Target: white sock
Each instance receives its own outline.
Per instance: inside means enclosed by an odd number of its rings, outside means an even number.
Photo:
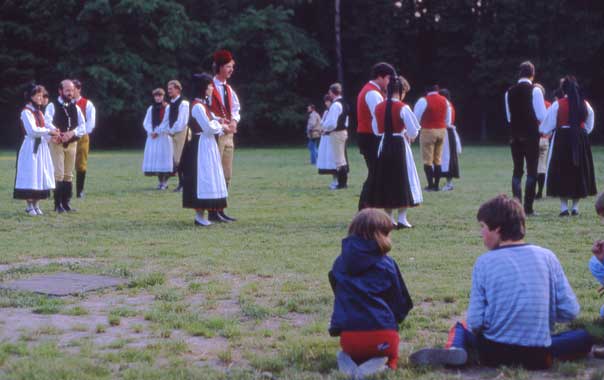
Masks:
[[[561,212],[569,211],[568,210],[568,199],[566,198],[560,198],[560,208]]]
[[[408,222],[407,217],[407,208],[399,208],[398,213],[398,223],[402,224],[408,227],[411,227],[411,224]]]
[[[572,210],[574,210],[578,212],[578,209],[579,199],[572,199]]]

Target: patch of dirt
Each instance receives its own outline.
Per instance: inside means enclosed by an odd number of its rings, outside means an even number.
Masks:
[[[89,265],[95,262],[97,260],[93,258],[78,258],[60,257],[58,258],[46,258],[32,259],[27,261],[10,264],[4,264],[0,265],[0,272],[4,272],[15,269],[20,268],[24,268],[34,266],[64,265]]]

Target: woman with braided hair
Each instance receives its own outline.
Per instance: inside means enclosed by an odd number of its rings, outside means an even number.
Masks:
[[[546,182],[547,186],[547,195],[561,198],[560,216],[578,215],[578,199],[597,194],[592,155],[588,135],[593,130],[594,122],[594,111],[582,94],[575,76],[566,76],[560,85],[565,96],[552,104],[538,130],[543,134],[553,133],[549,156]],[[569,213],[568,204],[569,199],[573,201]]]
[[[373,168],[369,188],[369,206],[375,208],[383,208],[390,217],[394,225],[398,228],[412,228],[406,217],[407,208],[417,206],[423,201],[420,183],[410,146],[418,134],[421,127],[411,108],[402,101],[410,88],[404,77],[394,76],[388,84],[387,100],[377,105],[375,109],[375,117],[372,125],[375,134],[381,137],[376,163]],[[398,218],[395,222],[392,214],[394,209],[398,209]]]

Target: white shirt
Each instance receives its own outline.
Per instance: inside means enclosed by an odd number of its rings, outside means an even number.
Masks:
[[[322,125],[325,132],[330,132],[336,129],[339,116],[342,114],[343,110],[341,103],[336,101],[342,98],[341,96],[334,99],[326,115]]]
[[[539,122],[542,122],[545,117],[547,111],[546,110],[545,103],[542,91],[538,87],[534,87],[532,94],[532,100],[533,108],[535,115]],[[505,100],[506,114],[508,123],[512,122],[511,121],[511,115],[509,107],[508,98],[508,91],[506,91],[505,96]],[[527,83],[532,84],[531,80],[527,78],[520,78],[517,83]]]
[[[558,101],[555,101],[550,107],[547,111],[547,113],[539,127],[539,132],[543,134],[548,134],[556,129],[557,123],[557,117],[558,113],[559,105]],[[593,109],[587,101],[585,101],[587,110],[587,117],[585,123],[585,130],[589,135],[592,131],[594,126],[594,120],[595,118]],[[570,126],[561,126],[561,128],[570,128]]]
[[[382,94],[377,90],[372,90],[367,92],[364,99],[368,107],[371,114],[372,120],[372,126],[375,119],[375,107],[384,100]],[[380,88],[374,81],[370,81],[375,87]],[[375,128],[374,133],[375,135]]]
[[[96,125],[96,109],[93,103],[88,99],[87,100],[85,114],[86,134],[91,134],[94,129]],[[77,99],[76,104],[77,102],[79,99]]]
[[[43,127],[37,127],[36,120],[34,114],[37,110],[32,106],[28,104],[26,108],[30,110],[31,112],[24,110],[21,113],[21,120],[23,124],[27,136],[31,137],[36,138],[48,135],[50,131],[47,124]]]
[[[427,107],[427,101],[425,97],[421,97],[416,103],[414,107],[413,111],[418,121],[420,121]],[[446,125],[449,126],[451,123],[451,107],[449,102],[447,100],[447,110],[445,120]],[[428,92],[426,96],[436,94],[438,94],[437,90],[436,91]]]
[[[147,110],[145,118],[143,122],[143,126],[148,135],[152,133],[168,133],[168,123],[165,123],[167,113],[164,111],[163,119],[160,122],[159,126],[155,130],[153,129],[152,114],[153,106],[149,106]]]
[[[231,108],[231,118],[239,123],[241,118],[240,113],[240,109],[241,109],[239,100],[237,95],[233,88],[229,86],[232,97],[232,104],[230,104]],[[225,88],[226,81],[224,82],[219,81],[215,76],[213,82],[216,89],[218,93],[222,96],[222,101],[225,105]],[[211,106],[212,98],[211,96],[209,105]]]
[[[78,117],[78,124],[75,129],[72,129],[76,137],[80,137],[86,135],[86,125],[83,114],[78,106],[76,105],[74,100],[70,101],[75,105]],[[47,127],[51,129],[58,129],[53,123],[54,116],[55,114],[55,110],[54,103],[50,102],[47,106],[45,112],[45,119]],[[66,103],[60,96],[58,99],[59,103]]]
[[[223,131],[222,125],[216,120],[210,120],[207,115],[204,108],[201,104],[195,104],[191,111],[191,117],[195,119],[201,128],[203,133],[197,133],[208,136],[212,135],[219,134]]]
[[[179,106],[178,113],[178,117],[173,126],[170,128],[169,122],[169,118],[171,107],[171,105],[168,105],[165,111],[164,119],[161,124],[167,124],[162,126],[172,134],[175,134],[184,131],[188,123],[189,113],[189,102],[183,99]],[[170,101],[171,104],[177,101],[180,97],[180,95],[174,99]]]

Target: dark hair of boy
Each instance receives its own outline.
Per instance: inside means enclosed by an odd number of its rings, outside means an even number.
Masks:
[[[522,205],[514,198],[509,198],[507,195],[503,194],[489,200],[481,205],[477,214],[477,220],[486,224],[491,231],[499,229],[500,236],[502,241],[518,241],[524,238],[526,229],[525,225],[526,217]]]

